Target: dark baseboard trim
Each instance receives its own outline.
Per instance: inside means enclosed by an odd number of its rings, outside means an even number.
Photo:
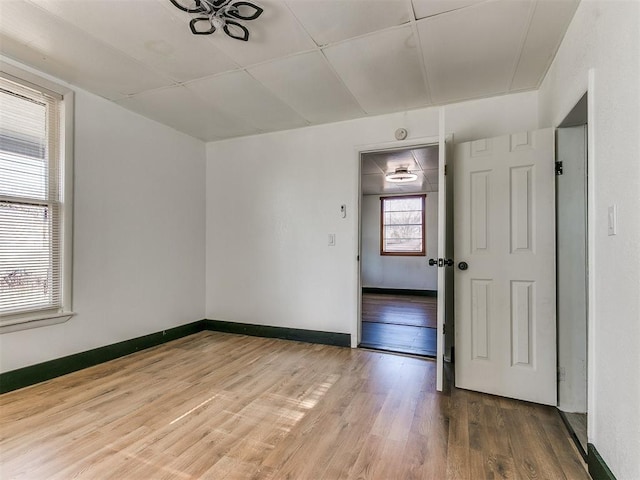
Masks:
[[[350,334],[346,334],[318,331],[217,321],[211,320],[201,320],[195,322],[109,345],[0,374],[0,394],[26,387],[70,373],[99,364],[206,330],[271,338],[277,338],[305,342],[350,347]]]
[[[385,294],[405,295],[422,296],[433,297],[437,297],[437,291],[431,290],[400,289],[388,288],[362,287],[362,293]]]
[[[250,324],[213,320],[205,320],[205,330],[253,336],[291,340],[312,343],[346,347],[350,347],[350,334],[338,333],[310,330],[280,327]]]
[[[574,430],[564,412],[558,409],[557,410],[561,418],[577,449],[581,455],[584,461],[587,462],[588,458],[587,457],[587,453],[584,449]]]
[[[0,393],[4,393],[25,387],[102,363],[196,333],[205,329],[204,319],[195,322],[94,349],[0,374]]]
[[[587,457],[588,471],[593,480],[616,480],[616,478],[608,467],[606,463],[602,458],[594,445],[588,442],[588,452]]]

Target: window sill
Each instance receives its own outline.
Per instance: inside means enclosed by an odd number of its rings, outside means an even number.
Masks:
[[[0,322],[0,334],[46,326],[63,323],[69,320],[76,313],[72,312],[61,312],[53,313],[50,312],[46,313],[41,313],[22,316],[14,319],[10,319]]]

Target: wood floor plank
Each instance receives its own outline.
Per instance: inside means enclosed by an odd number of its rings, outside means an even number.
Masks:
[[[457,389],[449,384],[443,393],[435,393],[435,361],[376,352],[212,332],[201,333],[0,396],[0,479],[196,479],[373,479],[507,479],[546,478],[589,479],[586,470],[557,413],[547,407]]]

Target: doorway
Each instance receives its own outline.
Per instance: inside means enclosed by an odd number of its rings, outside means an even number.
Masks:
[[[587,453],[587,362],[588,320],[588,207],[587,130],[587,95],[585,94],[558,127],[556,133],[556,240],[558,360],[558,409],[583,456]]]
[[[438,257],[438,224],[439,146],[435,144],[361,153],[360,274],[362,287],[361,298],[361,347],[401,353],[435,357],[437,350],[437,267],[429,267],[427,259]],[[388,181],[387,175],[405,172],[416,177],[400,182]]]

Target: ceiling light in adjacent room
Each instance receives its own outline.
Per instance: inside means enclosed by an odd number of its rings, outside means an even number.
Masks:
[[[414,173],[410,173],[406,167],[400,167],[396,169],[394,173],[386,174],[385,179],[386,181],[396,183],[402,183],[414,181],[419,177]]]

